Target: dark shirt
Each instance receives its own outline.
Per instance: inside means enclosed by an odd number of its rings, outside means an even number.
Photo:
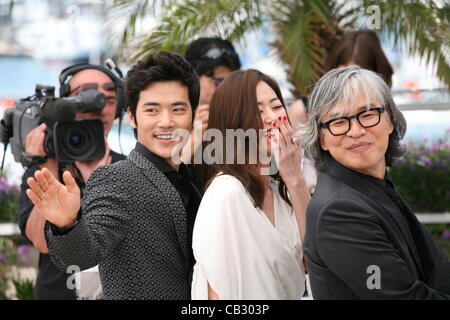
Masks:
[[[406,214],[405,210],[404,205],[399,194],[394,185],[388,173],[386,172],[384,179],[375,178],[375,177],[363,174],[355,171],[355,173],[361,176],[361,177],[370,181],[382,192],[386,194],[396,205],[402,212],[403,216],[404,215]]]
[[[40,253],[39,257],[38,272],[35,289],[35,295],[36,299],[45,300],[72,300],[76,299],[75,290],[67,289],[67,283],[68,277],[72,275],[71,273],[66,273],[57,268],[53,263],[49,255]],[[39,166],[30,166],[25,172],[22,178],[20,201],[19,227],[23,236],[26,238],[26,224],[34,205],[28,197],[25,192],[28,188],[26,181],[29,177],[33,176],[35,171],[39,170]],[[124,155],[111,151],[112,163],[122,160],[126,158]],[[82,193],[86,184],[78,179],[75,180]]]
[[[196,215],[201,199],[201,194],[195,184],[194,178],[186,164],[180,163],[178,171],[174,168],[162,158],[150,151],[144,146],[137,141],[135,149],[147,159],[153,163],[157,169],[161,171],[168,179],[178,192],[184,205],[187,215],[187,240],[188,248],[192,248],[192,233]],[[190,265],[194,265],[194,259],[192,250],[189,250]]]

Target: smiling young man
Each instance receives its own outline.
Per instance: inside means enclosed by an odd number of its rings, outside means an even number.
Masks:
[[[394,103],[389,88],[380,76],[370,71],[354,66],[330,71],[319,80],[309,98],[310,119],[303,135],[303,147],[314,159],[319,176],[316,190],[307,209],[307,225],[304,245],[312,291],[313,299],[450,299],[450,264],[448,258],[436,245],[431,236],[399,194],[389,176],[386,168],[405,151],[400,142],[406,130],[406,121]]]
[[[187,86],[176,80],[171,81],[157,82],[150,83],[144,90],[140,92],[139,100],[136,108],[129,108],[129,113],[131,125],[136,131],[138,142],[138,146],[140,149],[144,146],[158,156],[162,158],[176,170],[179,166],[172,161],[172,152],[178,141],[175,130],[178,129],[190,130],[192,123],[193,111],[189,103],[189,92]]]
[[[176,129],[191,130],[193,114],[199,100],[199,81],[190,64],[177,54],[162,52],[152,54],[135,64],[127,75],[125,90],[129,116],[137,138],[136,147],[124,161],[97,169],[92,175],[86,187],[81,210],[81,217],[77,220],[78,207],[76,201],[79,190],[70,174],[65,172],[63,178],[66,186],[59,183],[45,170],[35,174],[35,179],[29,178],[30,189],[26,193],[49,223],[46,228],[49,252],[55,264],[63,269],[74,264],[82,270],[98,264],[105,299],[189,299],[193,265],[194,261],[191,246],[192,228],[201,195],[192,182],[192,177],[184,164],[176,165],[171,159],[172,150],[177,144],[175,133]]]

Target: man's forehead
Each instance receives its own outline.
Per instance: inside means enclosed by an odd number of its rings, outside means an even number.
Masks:
[[[188,95],[178,94],[174,94],[170,95],[170,94],[165,95],[157,94],[150,94],[141,92],[138,104],[145,106],[158,106],[165,107],[169,106],[185,104],[185,105],[190,106],[190,101]]]
[[[335,105],[328,110],[325,115],[330,118],[345,115],[353,114],[379,105],[378,99],[374,97],[369,97],[367,98],[363,95],[358,98],[351,101],[346,101],[340,102]]]
[[[224,65],[219,65],[215,67],[214,68],[212,71],[212,76],[217,77],[227,77],[230,73],[234,72],[228,66]]]
[[[112,79],[107,75],[99,70],[91,69],[86,69],[80,71],[73,75],[73,77],[69,80],[69,84],[74,85],[79,85],[83,83],[97,83],[104,84],[102,83],[112,82]]]
[[[142,97],[141,95],[139,102],[143,105],[149,105],[170,106],[175,104],[179,105],[180,104],[185,104],[190,106],[190,103],[189,98],[181,95],[164,96],[150,95],[143,95]]]

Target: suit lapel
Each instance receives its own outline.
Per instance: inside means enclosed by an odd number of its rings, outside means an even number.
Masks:
[[[194,192],[195,192],[197,198],[201,199],[202,198],[202,194],[201,193],[195,184],[194,182],[193,184],[192,180],[190,183]]]
[[[134,163],[137,167],[141,168],[143,173],[148,179],[162,194],[167,204],[167,210],[173,219],[175,231],[182,250],[183,256],[185,260],[185,265],[187,265],[188,260],[187,251],[187,221],[186,216],[187,214],[180,196],[178,192],[172,184],[163,173],[156,168],[153,163],[144,157],[136,150],[132,150],[127,158]]]
[[[403,216],[400,210],[393,200],[388,196],[384,190],[374,182],[370,181],[370,179],[365,179],[359,174],[341,165],[333,160],[329,168],[328,173],[338,179],[343,181],[357,191],[370,202],[384,209],[384,211],[390,219],[394,221],[408,245],[411,254],[421,275],[422,279],[424,279],[424,274],[417,249],[413,239],[411,237],[411,230],[408,232],[409,227],[407,218]],[[413,212],[409,212],[409,214],[414,214]]]

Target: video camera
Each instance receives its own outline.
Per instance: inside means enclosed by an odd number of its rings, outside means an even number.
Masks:
[[[25,151],[26,138],[29,132],[42,123],[46,123],[48,128],[45,139],[44,148],[47,157],[55,157],[59,162],[68,163],[79,161],[92,160],[102,158],[105,152],[105,147],[103,125],[100,119],[75,119],[76,113],[84,113],[102,110],[105,104],[104,94],[94,89],[82,91],[76,96],[60,98],[55,98],[54,93],[55,87],[37,84],[34,95],[20,100],[14,108],[5,111],[4,116],[0,123],[0,141],[6,145],[9,141],[15,161],[20,162],[25,166],[29,165],[26,159],[28,155]]]

